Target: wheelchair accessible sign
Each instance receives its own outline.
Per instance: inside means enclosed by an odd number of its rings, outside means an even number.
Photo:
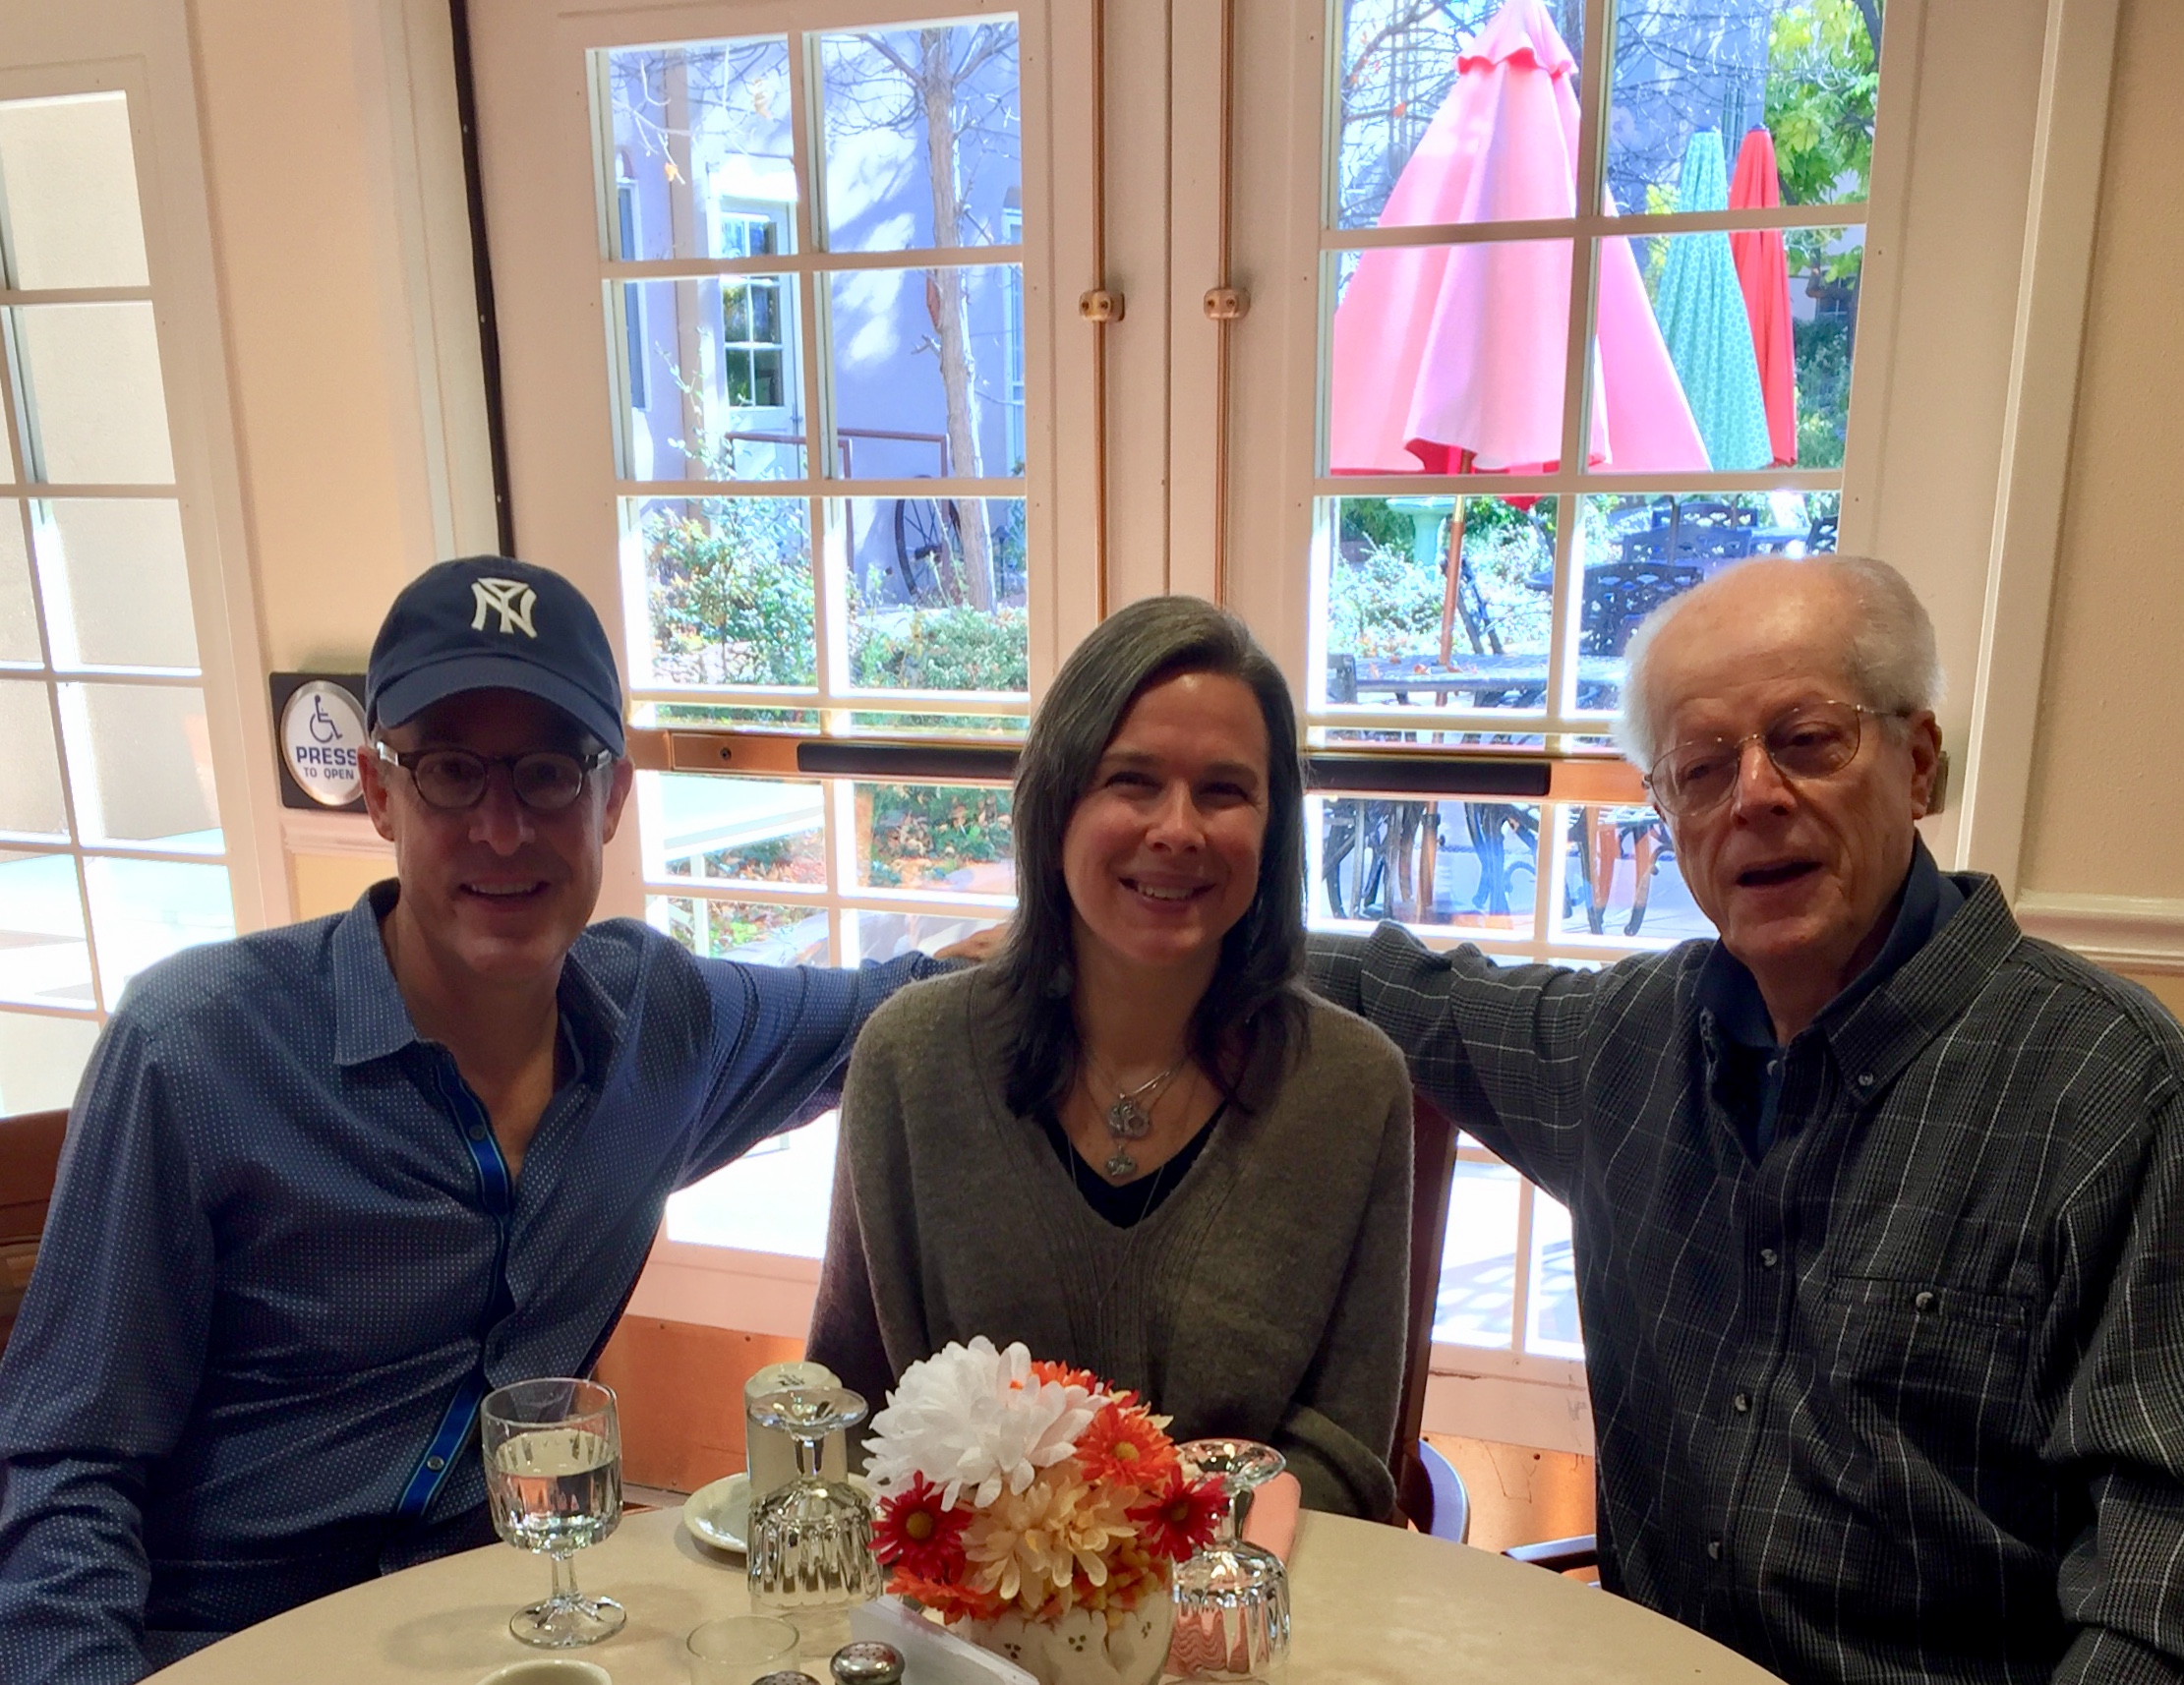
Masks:
[[[359,756],[365,745],[365,720],[352,692],[340,684],[317,679],[300,685],[289,697],[280,714],[280,739],[286,767],[300,790],[326,807],[345,807],[357,800],[361,792]]]

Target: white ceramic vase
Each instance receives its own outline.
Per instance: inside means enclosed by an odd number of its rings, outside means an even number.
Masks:
[[[966,1617],[955,1628],[962,1636],[1026,1669],[1044,1685],[1156,1685],[1166,1661],[1174,1623],[1174,1605],[1166,1590],[1147,1598],[1111,1627],[1106,1613],[1078,1606],[1053,1622],[1028,1620],[1011,1611],[988,1621]]]

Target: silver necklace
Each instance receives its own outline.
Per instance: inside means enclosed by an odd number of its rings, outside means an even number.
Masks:
[[[1088,1062],[1101,1074],[1105,1084],[1116,1091],[1116,1099],[1105,1109],[1104,1122],[1112,1142],[1112,1151],[1101,1168],[1111,1181],[1121,1181],[1135,1174],[1139,1167],[1124,1143],[1145,1138],[1152,1130],[1152,1110],[1189,1058],[1187,1053],[1164,1071],[1138,1086],[1126,1089],[1088,1048]]]

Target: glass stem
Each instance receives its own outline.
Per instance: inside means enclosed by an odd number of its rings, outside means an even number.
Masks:
[[[553,1582],[552,1600],[557,1603],[571,1603],[577,1600],[578,1593],[572,1558],[566,1555],[558,1554],[552,1557],[553,1567]]]
[[[818,1481],[824,1441],[824,1436],[808,1437],[799,1434],[796,1440],[799,1478],[808,1481]]]
[[[1240,1487],[1229,1494],[1227,1511],[1221,1524],[1221,1533],[1217,1542],[1225,1546],[1240,1543],[1253,1497],[1253,1487]]]

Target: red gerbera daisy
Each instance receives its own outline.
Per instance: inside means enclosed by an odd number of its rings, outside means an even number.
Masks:
[[[1159,1488],[1150,1493],[1146,1501],[1128,1510],[1128,1518],[1138,1527],[1140,1540],[1151,1554],[1179,1561],[1190,1556],[1213,1537],[1228,1500],[1216,1482],[1186,1480],[1178,1466]]]
[[[1075,1455],[1089,1480],[1108,1481],[1149,1490],[1163,1488],[1167,1477],[1177,1466],[1173,1442],[1143,1413],[1111,1403],[1103,1407],[1077,1441]]]
[[[874,1528],[874,1551],[880,1561],[927,1581],[946,1581],[966,1560],[963,1536],[971,1520],[969,1512],[950,1509],[943,1504],[943,1489],[928,1482],[922,1476],[915,1476],[908,1484],[880,1501]]]

